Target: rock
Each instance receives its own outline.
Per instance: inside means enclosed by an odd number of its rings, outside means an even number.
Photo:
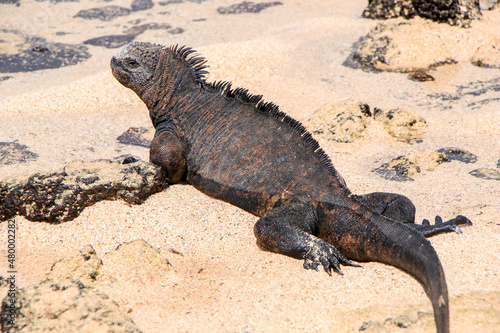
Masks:
[[[2,314],[1,318],[2,332],[8,333],[19,332],[65,332],[69,333],[86,332],[100,333],[115,332],[137,333],[142,332],[135,324],[107,295],[93,291],[77,281],[68,279],[46,280],[16,291],[13,304],[7,296],[2,303]],[[11,308],[15,308],[16,317],[13,326],[8,323]]]
[[[74,17],[78,17],[86,19],[98,19],[104,21],[110,21],[116,17],[129,15],[131,11],[127,8],[116,6],[107,6],[99,8],[93,8],[86,10],[82,10],[77,13]]]
[[[18,163],[26,163],[32,161],[38,160],[38,154],[35,153],[29,150],[27,146],[14,142],[0,142],[0,164],[8,165]]]
[[[417,13],[413,5],[411,0],[369,0],[367,8],[362,12],[362,17],[366,18],[377,19],[387,19],[401,17],[408,18],[412,18],[417,15]]]
[[[148,30],[157,30],[162,29],[166,31],[171,34],[177,34],[185,32],[182,28],[174,28],[170,25],[167,24],[149,23],[148,24],[138,25],[125,30],[125,34],[119,35],[108,35],[89,39],[83,42],[85,44],[103,47],[108,48],[117,48],[127,44],[135,39],[139,35]]]
[[[492,32],[486,25],[478,25],[470,29],[461,29],[423,19],[416,16],[413,20],[408,20],[400,18],[380,23],[368,33],[368,35],[356,44],[353,59],[364,67],[381,71],[414,72],[420,70],[424,71],[448,64],[472,62],[478,66],[500,68],[499,37]],[[492,19],[490,24],[497,24]]]
[[[53,265],[50,272],[46,278],[54,280],[61,279],[68,279],[77,280],[88,286],[95,282],[99,274],[100,269],[102,266],[102,261],[98,256],[92,245],[87,245],[80,250],[78,254],[68,256],[60,260]]]
[[[430,171],[434,170],[438,165],[449,160],[445,154],[434,151],[426,151],[424,152],[417,152],[395,158],[388,163],[383,164],[378,168],[371,170],[386,179],[396,181],[402,181],[413,180],[411,177],[423,170]]]
[[[330,103],[325,105],[319,109],[308,119],[304,121],[304,124],[314,136],[320,137],[329,140],[346,143],[352,142],[361,135],[367,125],[367,117],[371,116],[370,107],[366,104],[353,100],[348,100],[338,103]]]
[[[257,3],[244,1],[244,2],[236,4],[226,7],[220,7],[216,10],[221,14],[231,14],[252,13],[258,13],[266,8],[279,5],[284,5],[280,2],[273,2]]]
[[[47,42],[44,38],[28,36],[23,35],[17,31],[5,30],[0,29],[0,73],[8,73],[27,72],[46,69],[58,68],[77,64],[91,57],[86,46]]]
[[[383,164],[372,171],[389,180],[399,181],[414,180],[410,178],[423,170],[432,171],[440,164],[454,160],[465,163],[475,163],[477,160],[477,156],[463,149],[454,147],[446,147],[434,151],[420,152],[414,153],[404,156],[400,156],[392,160],[388,163]],[[489,179],[496,179],[495,172],[491,172],[491,169],[477,169],[469,173],[477,177]],[[500,173],[499,178],[500,181]]]
[[[481,17],[481,13],[479,5],[479,0],[413,0],[412,2],[414,7],[419,16],[441,23],[447,23],[451,25],[456,25],[464,27],[470,27],[470,21],[480,19]]]
[[[125,35],[108,35],[95,38],[89,39],[83,42],[83,44],[103,47],[108,48],[117,48],[125,45],[133,41],[136,36],[137,35],[127,34]]]
[[[401,17],[408,19],[418,16],[441,23],[447,23],[451,25],[457,25],[463,27],[470,27],[470,21],[482,18],[478,0],[369,0],[368,6],[363,12],[362,16],[366,18],[379,19],[387,19]]]
[[[460,162],[469,163],[475,163],[477,160],[477,156],[467,151],[460,148],[454,147],[446,147],[444,148],[438,149],[437,152],[445,154],[448,158],[448,160],[456,160]]]
[[[127,131],[120,135],[117,139],[120,143],[124,144],[140,146],[148,148],[152,147],[151,146],[151,141],[154,137],[155,132],[153,128],[135,127],[130,127]]]
[[[489,44],[484,44],[479,46],[476,51],[473,55],[471,59],[471,63],[479,67],[490,68],[500,68],[500,42],[496,44],[491,43]]]
[[[133,290],[140,294],[141,288],[148,288],[157,283],[163,285],[167,282],[166,279],[177,280],[174,269],[168,260],[159,251],[155,249],[148,243],[142,239],[139,239],[121,244],[114,250],[107,253],[103,258],[103,265],[97,278],[97,282],[103,289],[105,285],[115,286],[119,286],[125,290]]]
[[[125,32],[129,34],[139,35],[147,30],[165,30],[169,33],[171,33],[176,34],[179,29],[183,31],[182,28],[174,28],[170,25],[165,23],[157,23],[153,22],[135,26],[128,29]]]
[[[169,277],[172,281],[178,279],[173,275],[175,272],[168,259],[163,256],[159,251],[155,249],[148,243],[142,239],[138,239],[133,241],[120,244],[116,249],[108,252],[101,259],[96,253],[94,249],[91,245],[87,245],[75,254],[67,256],[55,263],[47,277],[49,279],[70,279],[77,280],[88,286],[93,286],[94,288],[107,289],[103,286],[120,286],[120,289],[138,291],[147,285],[149,288],[152,283],[156,283],[165,284],[165,279]]]
[[[417,115],[412,111],[405,108],[390,109],[388,112],[382,112],[376,116],[376,119],[382,121],[384,127],[390,135],[394,137],[398,141],[409,143],[420,141],[423,135],[424,130],[427,126],[425,119]]]
[[[481,0],[480,3],[480,10],[485,11],[493,9],[499,2],[500,4],[500,0]]]
[[[35,221],[58,222],[68,221],[77,217],[84,208],[103,200],[114,200],[121,199],[131,204],[139,204],[145,201],[149,196],[162,190],[167,187],[167,182],[160,167],[141,161],[125,165],[115,161],[101,161],[89,162],[77,161],[67,165],[62,171],[42,174],[35,174],[26,179],[9,178],[0,182],[0,201],[4,203],[0,207],[0,220],[11,218],[17,214],[25,216],[28,220]]]
[[[304,124],[315,137],[346,143],[352,142],[362,135],[364,131],[369,124],[371,118],[381,122],[389,134],[399,141],[409,143],[418,142],[422,137],[424,130],[427,125],[425,120],[410,110],[403,108],[393,109],[386,112],[378,108],[371,110],[369,105],[355,100],[348,100],[340,102],[326,104],[314,113],[310,118],[305,120]]]
[[[500,173],[499,171],[495,169],[483,168],[478,168],[468,173],[473,176],[489,180],[495,180],[500,181]]]
[[[103,291],[115,300],[121,304],[132,304],[140,300],[143,304],[162,302],[168,297],[172,287],[176,284],[180,282],[180,278],[167,258],[145,241],[140,239],[121,244],[114,250],[110,251],[102,258],[103,264],[94,287]]]
[[[434,81],[435,80],[433,76],[427,73],[427,71],[420,69],[409,73],[409,78],[415,81],[424,82],[430,81]]]
[[[140,11],[149,9],[153,7],[154,5],[153,1],[151,0],[133,0],[131,4],[131,10],[134,11]]]

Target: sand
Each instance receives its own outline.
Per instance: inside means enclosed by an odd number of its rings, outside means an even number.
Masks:
[[[118,34],[138,23],[159,22],[184,29],[184,33],[172,34],[162,30],[149,30],[137,36],[135,40],[192,46],[209,60],[210,80],[228,80],[279,105],[281,109],[297,119],[306,119],[326,103],[354,99],[382,109],[407,107],[425,119],[428,125],[420,143],[408,144],[394,140],[376,121],[371,123],[361,137],[349,144],[320,139],[321,144],[353,192],[360,194],[376,191],[397,192],[410,197],[417,207],[417,221],[440,214],[445,220],[460,214],[467,216],[475,225],[463,228],[463,234],[445,234],[431,238],[446,273],[451,301],[451,332],[500,332],[500,225],[498,221],[500,202],[500,182],[471,176],[468,172],[478,168],[497,168],[500,157],[500,69],[477,67],[466,61],[433,69],[434,82],[414,82],[403,73],[366,71],[348,65],[355,44],[378,23],[361,17],[366,1],[335,2],[286,0],[257,14],[221,15],[215,9],[235,3],[223,0],[162,5],[106,21],[72,18],[79,10],[108,5],[131,7],[127,0],[54,2],[22,1],[20,6],[0,4],[0,20],[4,28],[44,38],[53,42],[80,44],[85,40],[108,34]],[[252,228],[257,218],[233,206],[210,198],[187,185],[175,185],[149,198],[143,205],[131,206],[121,201],[96,203],[72,221],[56,225],[32,222],[17,216],[17,283],[19,288],[44,280],[54,262],[91,244],[101,256],[125,242],[142,238],[155,247],[173,264],[176,276],[157,276],[157,282],[136,292],[133,283],[122,283],[101,291],[113,298],[144,332],[284,332],[357,332],[365,322],[372,321],[371,331],[401,331],[396,325],[382,325],[386,319],[404,315],[417,319],[418,311],[432,313],[431,305],[419,283],[399,270],[377,263],[364,263],[362,268],[343,267],[344,276],[304,270],[301,261],[263,251],[256,246]],[[129,154],[148,160],[148,148],[120,144],[115,139],[130,127],[151,127],[146,107],[133,93],[119,84],[110,74],[109,61],[115,50],[88,45],[89,59],[76,65],[53,69],[0,75],[12,77],[0,82],[0,141],[18,141],[40,156],[34,162],[0,166],[0,178],[57,170],[73,160],[93,160]],[[416,175],[413,181],[397,182],[384,179],[371,171],[399,155],[454,146],[470,151],[479,158],[474,165],[453,161]],[[0,275],[7,275],[7,223],[0,223]],[[405,332],[434,332],[433,316],[412,323]],[[1,46],[10,45],[8,52],[15,52],[15,42],[2,42]],[[499,9],[483,15],[500,15]]]

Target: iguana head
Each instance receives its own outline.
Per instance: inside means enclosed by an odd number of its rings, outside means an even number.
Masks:
[[[165,96],[173,94],[175,90],[184,90],[181,94],[186,92],[186,89],[196,89],[204,84],[205,76],[208,72],[204,70],[207,66],[204,58],[197,55],[196,51],[186,46],[176,46],[165,47],[161,45],[144,42],[132,42],[116,53],[111,60],[111,67],[114,77],[121,83],[135,92],[149,107],[154,105],[162,107],[166,103]],[[155,113],[152,117],[159,116]]]
[[[122,84],[126,87],[131,89],[138,94],[141,99],[145,90],[153,84],[152,80],[162,52],[163,46],[155,44],[143,42],[133,42],[124,47],[123,49],[115,53],[111,60],[111,67],[114,77]]]

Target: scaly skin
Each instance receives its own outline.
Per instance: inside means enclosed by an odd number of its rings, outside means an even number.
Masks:
[[[342,274],[340,264],[358,266],[351,261],[377,261],[397,267],[413,276],[422,284],[432,303],[438,332],[449,332],[449,317],[448,294],[443,268],[434,249],[425,237],[439,232],[460,231],[458,224],[471,224],[467,218],[460,216],[443,223],[438,216],[435,225],[414,223],[415,207],[408,198],[398,194],[378,192],[359,196],[352,194],[328,157],[302,125],[282,112],[273,103],[263,103],[260,96],[251,95],[241,88],[232,90],[227,82],[209,83],[204,80],[205,59],[192,55],[195,51],[186,47],[169,47],[148,43],[133,42],[115,54],[111,61],[112,72],[119,82],[136,92],[148,107],[156,132],[150,152],[150,161],[164,168],[170,183],[186,181],[208,195],[235,205],[259,217],[254,229],[258,243],[269,250],[304,260],[304,268],[317,270],[320,265],[331,275],[332,268]]]

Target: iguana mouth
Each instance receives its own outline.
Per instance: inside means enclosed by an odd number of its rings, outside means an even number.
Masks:
[[[130,78],[129,77],[128,72],[122,65],[122,61],[118,60],[114,55],[111,60],[110,65],[112,72],[113,76],[123,85],[127,87],[129,87]]]

